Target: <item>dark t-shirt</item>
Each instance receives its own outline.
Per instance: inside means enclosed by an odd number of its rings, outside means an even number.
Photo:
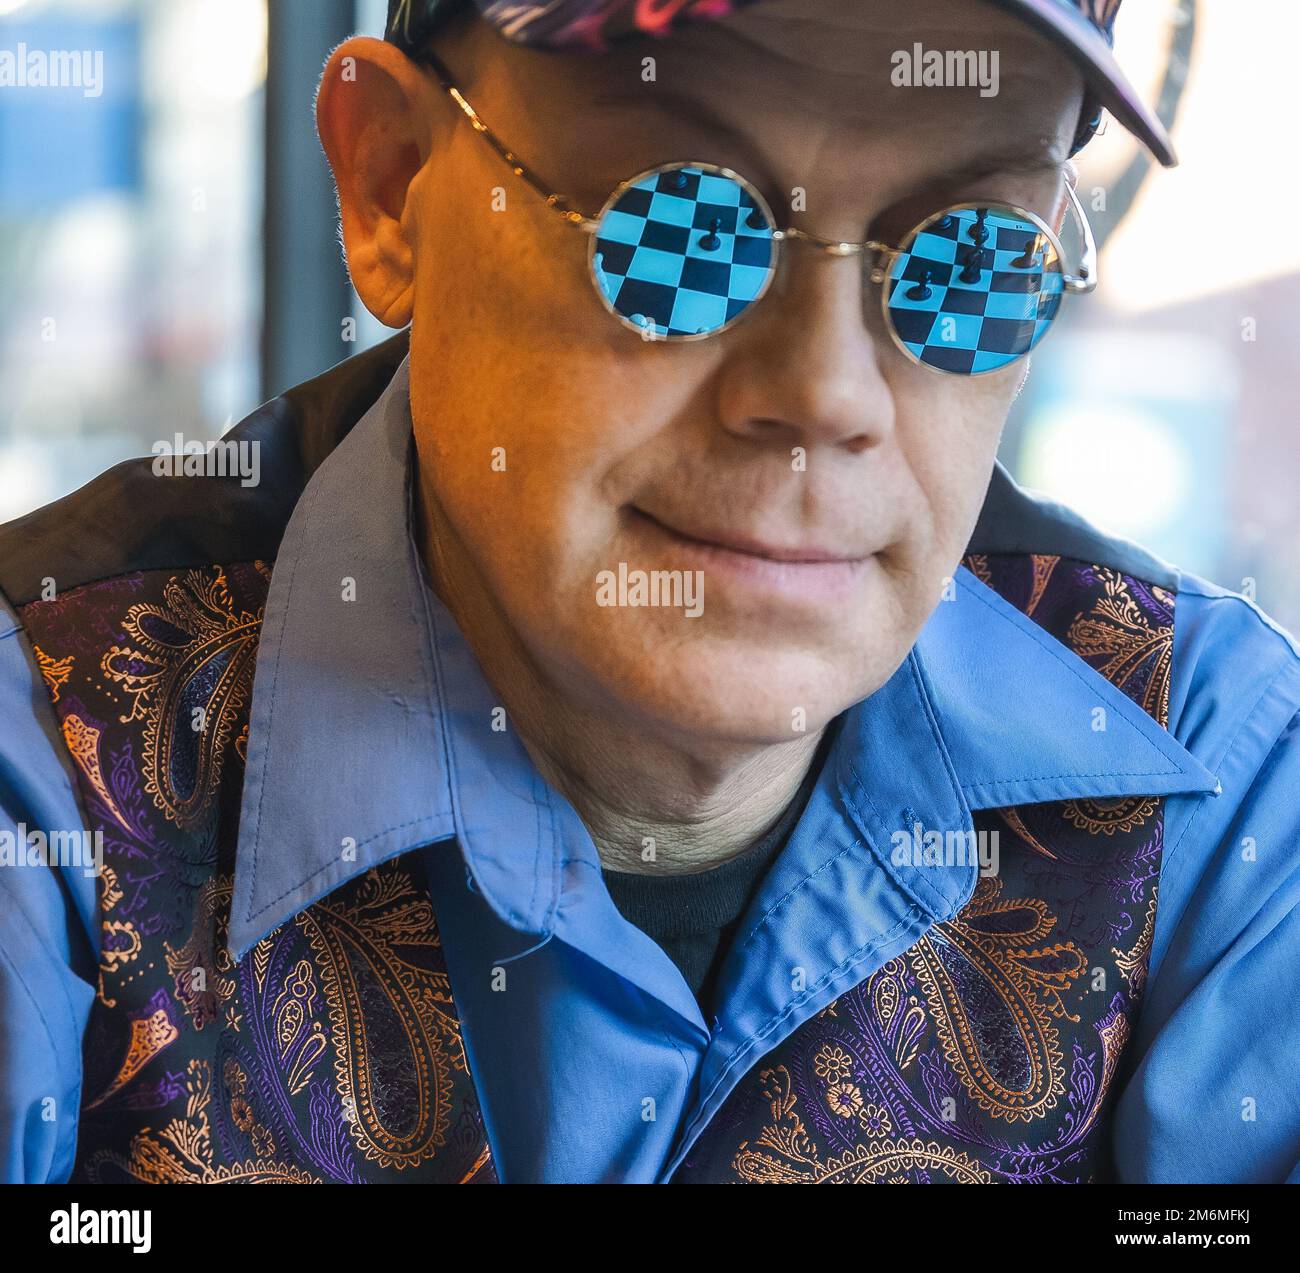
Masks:
[[[740,920],[770,867],[787,842],[806,805],[821,768],[826,743],[824,739],[795,797],[770,829],[737,856],[717,866],[691,874],[646,874],[604,870],[603,876],[612,899],[622,915],[658,943],[679,968],[709,1021],[716,1012],[715,997],[717,978]]]

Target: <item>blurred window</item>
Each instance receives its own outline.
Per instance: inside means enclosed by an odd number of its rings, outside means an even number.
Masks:
[[[188,437],[215,437],[256,402],[261,294],[261,139],[267,17],[261,0],[0,0],[0,49],[100,66],[100,83],[0,88],[0,383],[0,521],[66,494],[106,467],[180,431]]]
[[[1300,42],[1300,7],[1261,0],[1128,2],[1117,20],[1117,54],[1150,101],[1179,99],[1173,135],[1182,165],[1171,171],[1150,171],[1123,130],[1113,123],[1080,156],[1079,193],[1103,242],[1100,289],[1084,303],[1065,307],[1058,327],[1040,349],[1005,434],[1001,456],[1018,480],[1072,506],[1108,530],[1133,539],[1178,565],[1250,596],[1291,631],[1300,631],[1300,418],[1296,328],[1300,323],[1300,236],[1276,232],[1300,197],[1300,177],[1291,154],[1295,85],[1291,54]]]

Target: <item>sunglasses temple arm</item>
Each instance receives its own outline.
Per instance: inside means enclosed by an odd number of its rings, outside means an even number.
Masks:
[[[1082,239],[1083,249],[1077,275],[1065,275],[1064,280],[1065,291],[1072,293],[1090,293],[1097,285],[1097,247],[1090,224],[1073,186],[1067,183],[1066,188],[1070,209],[1079,227]]]
[[[456,86],[445,66],[432,53],[425,51],[420,57],[434,72],[441,86],[452,98],[474,128],[518,177],[543,198],[547,205],[567,222],[590,232],[596,230],[597,222],[571,207],[566,197],[551,190],[545,182],[522,163],[510,148],[482,121],[477,112]]]

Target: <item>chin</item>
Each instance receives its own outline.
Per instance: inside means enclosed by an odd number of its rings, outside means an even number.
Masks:
[[[822,649],[703,636],[680,644],[622,651],[605,646],[599,678],[628,714],[642,718],[661,736],[689,741],[761,745],[789,742],[819,731],[838,714],[879,687],[892,667],[876,681],[871,658],[849,657],[852,645]]]

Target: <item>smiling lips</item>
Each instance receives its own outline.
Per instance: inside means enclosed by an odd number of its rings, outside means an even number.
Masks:
[[[640,521],[662,539],[669,540],[675,549],[674,556],[682,555],[697,568],[706,570],[706,579],[717,573],[766,592],[803,601],[831,601],[852,591],[874,554],[853,555],[816,545],[773,545],[753,538],[724,531],[684,532],[639,509],[635,509]]]

